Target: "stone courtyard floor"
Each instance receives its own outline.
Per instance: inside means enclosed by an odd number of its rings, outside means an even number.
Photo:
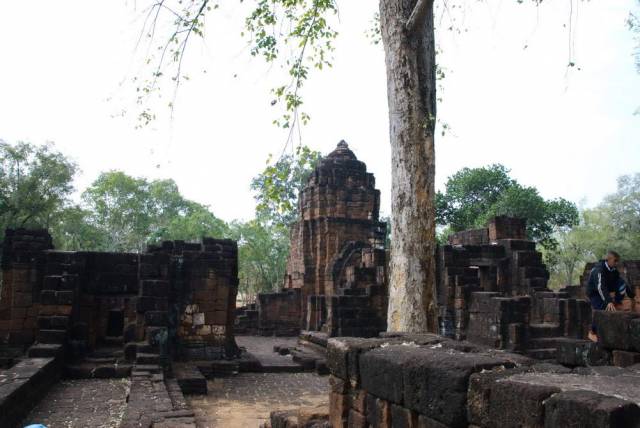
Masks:
[[[193,395],[185,397],[195,414],[197,426],[201,428],[247,428],[258,427],[267,420],[271,411],[328,405],[328,377],[308,372],[285,372],[287,368],[298,366],[289,356],[282,356],[272,351],[274,345],[294,346],[298,338],[246,337],[237,337],[238,345],[243,346],[266,366],[280,372],[276,373],[242,373],[232,376],[207,380],[208,396]],[[54,385],[46,396],[40,401],[20,426],[41,422],[49,428],[117,428],[122,420],[130,384],[129,379],[92,379],[88,380],[63,380]]]
[[[123,416],[130,383],[128,379],[91,379],[89,380],[63,380],[54,385],[46,396],[40,401],[23,422],[22,426],[30,424],[39,423],[51,428],[73,428],[79,427],[106,428],[117,428]]]
[[[198,427],[205,428],[249,428],[258,427],[267,420],[271,411],[296,409],[301,406],[316,406],[328,403],[328,376],[319,376],[314,373],[242,373],[232,377],[208,380],[208,396],[188,396],[187,399],[195,414]]]

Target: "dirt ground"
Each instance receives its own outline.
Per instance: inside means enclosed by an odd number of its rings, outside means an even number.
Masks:
[[[314,373],[244,373],[232,377],[212,380],[208,382],[209,391],[207,396],[189,396],[188,400],[195,414],[198,427],[207,428],[250,428],[257,427],[267,419],[271,411],[295,409],[301,406],[315,406],[328,403],[328,376],[319,376]]]

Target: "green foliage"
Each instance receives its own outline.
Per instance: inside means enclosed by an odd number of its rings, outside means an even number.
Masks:
[[[623,259],[640,259],[640,190],[640,172],[633,175],[623,176],[618,179],[618,187],[616,192],[607,196],[599,205],[592,209],[586,209],[581,212],[580,223],[571,229],[558,232],[553,236],[558,243],[557,247],[545,251],[545,259],[551,271],[551,284],[557,286],[571,284],[576,284],[586,262],[601,259],[609,249],[613,249],[620,253]]]
[[[278,290],[284,279],[287,258],[289,251],[289,242],[288,229],[279,225],[270,224],[255,220],[245,222],[233,222],[229,225],[231,238],[237,240],[239,249],[239,288],[242,295],[248,300],[253,300],[258,292],[265,292]]]
[[[53,220],[49,226],[49,230],[53,238],[55,248],[65,250],[88,251],[105,248],[105,233],[90,222],[91,216],[91,212],[75,205],[64,208],[53,216]]]
[[[102,235],[101,245],[98,249],[112,251],[143,251],[148,244],[170,239],[197,240],[204,236],[223,237],[227,235],[227,228],[223,221],[216,218],[207,207],[184,198],[180,193],[174,180],[157,180],[149,181],[143,178],[134,178],[120,171],[110,171],[100,175],[82,195],[84,205],[89,213],[88,223]]]
[[[256,210],[257,217],[272,224],[288,227],[296,220],[298,213],[297,199],[300,192],[306,184],[309,176],[317,164],[321,156],[319,152],[312,150],[306,146],[297,147],[294,155],[284,155],[276,162],[268,165],[261,173],[252,180],[251,188],[255,193],[255,198],[257,203]],[[270,157],[268,163],[272,162]]]
[[[464,168],[447,179],[445,193],[437,192],[436,197],[436,207],[437,211],[436,218],[437,223],[441,225],[449,225],[454,232],[471,228],[475,226],[480,218],[499,200],[504,191],[514,184],[514,180],[509,177],[509,172],[503,165],[495,164],[481,168]]]
[[[272,122],[283,128],[293,128],[299,122],[305,123],[310,119],[307,114],[298,110],[302,103],[301,90],[313,69],[321,70],[331,66],[331,54],[334,50],[333,41],[338,36],[328,20],[337,14],[336,0],[246,0],[250,8],[246,18],[242,36],[247,37],[251,55],[262,58],[268,63],[274,63],[287,71],[287,79],[272,90],[272,105],[281,107],[281,116]],[[148,39],[146,63],[151,68],[148,79],[134,79],[136,85],[137,103],[142,107],[138,117],[140,125],[147,125],[157,117],[148,104],[151,94],[160,96],[159,88],[167,78],[177,88],[182,80],[188,80],[188,76],[183,74],[182,67],[185,51],[192,35],[203,37],[206,17],[210,11],[218,8],[218,4],[207,0],[162,0],[153,2],[144,12],[145,16],[139,40]],[[170,28],[168,36],[157,40],[156,28]],[[169,105],[172,109],[176,92]],[[287,53],[281,58],[282,51]]]
[[[72,180],[77,170],[77,165],[55,150],[53,143],[39,146],[24,142],[20,142],[13,145],[0,140],[0,231],[8,227],[48,227],[52,221],[52,217],[68,203],[69,196],[73,190]]]
[[[509,176],[509,170],[499,163],[487,167],[475,168],[464,168],[448,178],[445,193],[437,192],[436,200],[437,221],[439,225],[446,226],[453,232],[484,226],[490,217],[498,215],[505,215],[527,219],[527,233],[529,238],[548,246],[555,244],[553,233],[560,228],[566,228],[578,223],[578,212],[575,204],[564,199],[544,200],[535,188],[522,186]]]

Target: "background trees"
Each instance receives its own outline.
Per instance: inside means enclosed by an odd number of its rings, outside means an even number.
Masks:
[[[0,225],[3,231],[8,227],[48,227],[57,249],[74,250],[142,252],[148,245],[167,240],[197,241],[203,237],[230,238],[238,241],[240,292],[247,299],[253,298],[258,292],[278,290],[283,281],[289,248],[289,226],[296,220],[298,211],[297,198],[321,154],[302,145],[294,155],[285,155],[274,163],[270,163],[251,182],[257,205],[254,219],[246,221],[235,220],[228,223],[216,217],[209,207],[185,198],[172,179],[154,180],[130,176],[121,171],[102,172],[81,194],[78,203],[71,199],[77,166],[51,144],[40,146],[27,143],[10,144],[0,141]]]
[[[304,187],[311,173],[322,155],[318,152],[312,150],[306,146],[298,146],[293,154],[286,154],[270,165],[271,157],[267,160],[268,164],[263,171],[252,180],[251,187],[256,199],[256,216],[263,221],[276,225],[288,227],[296,220],[298,213],[297,201],[299,193]]]
[[[301,146],[296,156],[285,156],[269,165],[250,182],[257,203],[255,218],[245,221],[235,220],[228,223],[216,217],[210,208],[184,197],[173,179],[155,180],[132,177],[120,171],[109,171],[100,174],[75,203],[72,198],[73,182],[78,167],[51,144],[40,146],[21,142],[14,145],[0,141],[0,227],[48,227],[53,237],[56,248],[70,250],[143,251],[147,245],[166,240],[196,241],[205,236],[238,240],[240,288],[241,295],[250,301],[258,292],[276,290],[282,285],[289,248],[289,227],[297,217],[297,198],[321,154]],[[562,199],[544,200],[535,188],[523,186],[513,179],[505,166],[497,164],[479,168],[465,168],[448,178],[444,191],[437,194],[437,216],[442,241],[452,232],[485,225],[490,216],[503,214],[527,218],[529,238],[539,241],[551,274],[551,285],[557,287],[577,283],[585,263],[602,257],[608,249],[614,249],[627,259],[640,259],[640,173],[619,177],[617,190],[594,207],[578,210],[573,202]]]
[[[52,144],[38,146],[22,142],[12,145],[0,140],[0,230],[10,227],[46,227],[52,224],[54,217],[69,201],[69,197],[74,189],[72,182],[73,177],[77,171],[77,165],[60,153],[55,150]]]
[[[560,231],[554,235],[554,239],[558,242],[558,246],[545,252],[545,257],[551,273],[551,284],[556,287],[565,285],[578,283],[579,277],[582,273],[586,262],[594,261],[603,257],[608,249],[612,249],[620,253],[623,259],[640,259],[640,172],[633,175],[621,176],[618,180],[618,186],[617,191],[609,195],[596,207],[582,210],[580,217],[580,223],[571,229]]]
[[[556,243],[555,232],[568,228],[578,223],[578,211],[575,204],[562,198],[547,200],[541,197],[536,188],[523,186],[510,176],[507,168],[499,164],[476,168],[464,168],[447,179],[444,193],[439,191],[436,196],[437,223],[448,233],[484,226],[490,217],[498,215],[505,215],[527,219],[527,232],[530,239],[535,240],[547,247],[553,247]]]

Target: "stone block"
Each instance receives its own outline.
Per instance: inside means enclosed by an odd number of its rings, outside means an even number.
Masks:
[[[602,395],[591,391],[578,390],[574,391],[566,391],[555,395],[547,399],[544,405],[545,411],[545,428],[560,428],[569,427],[592,428],[640,427],[640,408],[635,403],[614,397]]]
[[[544,412],[544,402],[551,396],[561,391],[558,387],[547,386],[531,384],[523,382],[513,381],[508,379],[496,381],[492,388],[489,406],[489,418],[493,426],[499,427],[504,426],[539,428],[545,427]]]
[[[329,339],[327,343],[327,364],[332,375],[345,380],[350,380],[354,382],[357,387],[360,379],[359,372],[359,356],[362,352],[372,349],[386,342],[384,339],[373,339],[351,338],[344,337]]]
[[[56,294],[56,303],[59,305],[69,305],[73,304],[74,298],[74,291],[66,290],[62,290],[64,291],[57,291]]]
[[[332,392],[340,394],[346,394],[347,392],[348,386],[346,381],[340,378],[330,374],[329,379],[330,392]]]
[[[409,362],[412,358],[419,358],[420,353],[418,349],[413,347],[397,345],[394,345],[383,348],[378,348],[362,353],[359,359],[360,373],[362,388],[379,398],[389,401],[393,403],[402,404],[404,387],[403,378],[403,366]]]
[[[348,396],[345,394],[341,394],[330,392],[329,397],[329,420],[333,428],[347,428],[349,408],[348,403]]]
[[[65,330],[40,329],[37,334],[37,339],[38,343],[47,344],[62,344],[65,342],[67,333]]]
[[[601,344],[592,342],[588,340],[574,339],[557,340],[557,351],[556,358],[559,363],[569,366],[597,366],[610,364],[611,359],[611,353],[603,348]]]
[[[43,305],[57,305],[56,292],[55,290],[48,289],[46,290],[42,290],[40,294],[40,303]]]
[[[418,420],[418,428],[449,428],[449,427],[433,419],[423,415],[419,415]],[[469,427],[472,428],[471,424]]]
[[[627,367],[636,364],[640,363],[640,353],[635,352],[616,350],[612,350],[612,362],[614,366],[621,367]]]
[[[37,319],[37,325],[39,329],[64,329],[66,330],[69,326],[69,316],[39,316]]]
[[[351,408],[348,413],[348,422],[347,424],[348,428],[368,428],[368,427],[365,415]]]
[[[164,311],[146,311],[145,314],[145,325],[150,326],[156,326],[160,327],[168,325],[168,312]]]
[[[391,404],[391,419],[393,428],[419,428],[418,419],[418,414],[411,410],[396,404]]]
[[[59,290],[62,279],[62,275],[52,275],[48,276],[45,276],[43,279],[42,289],[45,290]]]
[[[640,352],[640,318],[636,318],[631,320],[629,326],[630,337],[631,345],[633,349]],[[640,298],[640,295],[636,295],[636,298]]]
[[[515,366],[509,359],[498,355],[490,356],[479,353],[469,353],[455,352],[451,350],[431,349],[420,349],[419,358],[412,359],[403,364],[404,403],[406,407],[451,427],[466,426],[467,422],[467,395],[469,378],[473,373],[501,366],[510,367]]]
[[[168,297],[170,289],[170,285],[168,281],[158,280],[143,280],[141,282],[142,296],[157,297]]]
[[[381,428],[391,428],[391,404],[385,400],[380,399],[370,394],[367,394],[366,399],[366,419],[370,427]]]
[[[474,425],[486,427],[491,426],[490,406],[492,398],[492,391],[496,382],[499,380],[524,371],[522,368],[517,368],[506,370],[498,366],[497,368],[490,370],[472,374],[469,379],[467,399],[468,422]]]
[[[640,317],[640,314],[620,312],[594,311],[594,322],[596,326],[599,340],[605,348],[611,349],[628,350],[632,350],[631,331],[631,321]]]
[[[168,303],[166,298],[150,297],[146,296],[142,296],[137,298],[136,307],[137,312],[142,313],[149,311],[168,311]]]

